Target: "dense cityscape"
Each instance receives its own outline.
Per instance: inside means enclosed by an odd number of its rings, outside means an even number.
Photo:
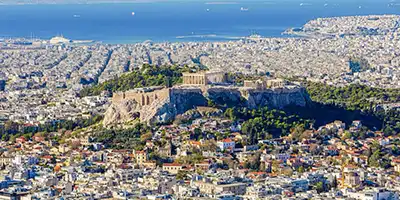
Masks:
[[[19,38],[0,40],[0,199],[347,199],[380,200],[399,199],[400,183],[400,84],[399,15],[372,15],[365,16],[321,18],[310,21],[301,28],[288,29],[284,34],[292,37],[266,38],[255,35],[229,42],[209,42],[155,43],[148,41],[142,43],[113,45],[87,41],[75,41],[58,36],[48,40]]]

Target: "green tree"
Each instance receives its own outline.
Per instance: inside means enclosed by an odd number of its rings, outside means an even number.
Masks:
[[[233,108],[227,108],[224,114],[224,115],[233,121],[235,121],[237,118],[235,113],[235,109]]]
[[[325,191],[325,186],[323,182],[321,180],[319,183],[318,181],[314,187],[316,189],[318,193],[321,193]]]
[[[301,166],[297,168],[297,171],[300,173],[304,173],[305,171],[304,167],[302,166]]]
[[[377,150],[370,156],[369,161],[370,162],[368,162],[370,166],[375,167],[380,167],[380,164],[381,154],[380,150]]]
[[[344,133],[342,139],[344,140],[353,138],[352,137],[352,133],[346,130]]]
[[[293,130],[291,134],[293,140],[295,141],[299,141],[303,138],[301,138],[303,133],[304,133],[305,129],[304,130],[304,125],[297,125]]]
[[[176,179],[179,180],[186,180],[187,178],[188,172],[183,170],[179,170],[176,176]]]
[[[333,188],[337,188],[338,186],[338,184],[336,176],[334,176],[332,182],[331,187]]]

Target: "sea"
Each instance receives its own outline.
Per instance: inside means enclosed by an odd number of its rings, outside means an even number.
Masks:
[[[265,37],[284,37],[280,34],[288,28],[300,27],[308,21],[316,18],[325,17],[379,14],[400,14],[400,3],[393,0],[218,0],[181,0],[158,2],[130,3],[79,4],[51,5],[0,5],[0,38],[33,38],[48,39],[52,37],[61,35],[72,40],[92,40],[109,44],[131,44],[150,40],[156,42],[220,41],[233,40],[255,34]]]

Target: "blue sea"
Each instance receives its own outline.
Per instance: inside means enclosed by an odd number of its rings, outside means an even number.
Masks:
[[[54,36],[59,35],[76,40],[93,40],[112,44],[121,43],[134,43],[149,40],[157,42],[170,41],[217,41],[230,40],[253,34],[258,34],[265,37],[281,37],[281,33],[290,27],[299,27],[314,18],[323,17],[377,14],[400,14],[400,3],[392,0],[256,0],[209,1],[200,0],[178,1],[157,3],[105,4],[48,5],[6,5],[0,6],[0,38],[33,37],[44,39],[48,39]]]

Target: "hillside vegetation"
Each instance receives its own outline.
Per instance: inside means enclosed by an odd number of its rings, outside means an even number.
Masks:
[[[374,125],[378,128],[382,128],[386,135],[389,135],[400,132],[400,110],[393,109],[388,111],[378,110],[377,107],[380,104],[393,103],[400,102],[400,89],[390,89],[374,88],[362,85],[358,85],[354,84],[343,87],[337,87],[320,83],[307,82],[305,85],[312,100],[316,103],[321,105],[320,107],[327,108],[332,111],[335,107],[335,112],[339,115],[347,119],[350,117],[354,118],[358,117],[367,123]],[[317,112],[316,109],[312,109],[307,112]],[[321,115],[329,115],[329,113],[318,113]],[[340,113],[336,111],[341,110]],[[354,114],[350,114],[351,111]]]
[[[145,64],[141,68],[131,72],[123,74],[120,76],[110,80],[105,81],[105,82],[90,86],[85,88],[80,91],[80,96],[82,97],[87,96],[100,95],[102,91],[107,91],[112,93],[118,91],[126,91],[131,89],[144,87],[155,86],[163,86],[170,87],[174,85],[182,82],[182,73],[200,70],[204,69],[186,66],[156,66]]]
[[[312,100],[318,102],[326,104],[334,104],[339,106],[344,107],[349,110],[360,110],[366,112],[372,112],[377,105],[383,103],[389,103],[400,102],[400,89],[385,89],[368,87],[368,86],[352,84],[348,86],[342,87],[337,87],[321,83],[307,82],[306,85],[307,90]]]

